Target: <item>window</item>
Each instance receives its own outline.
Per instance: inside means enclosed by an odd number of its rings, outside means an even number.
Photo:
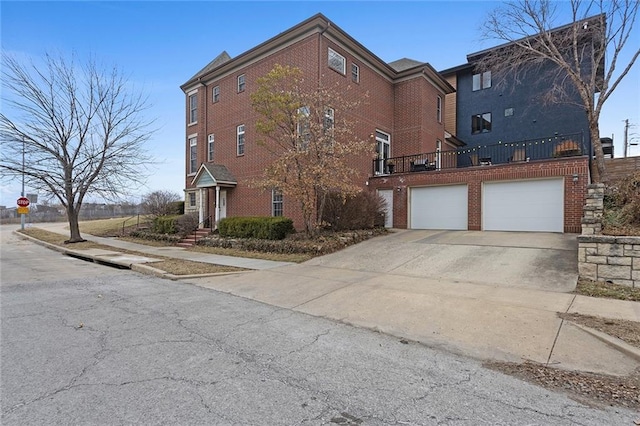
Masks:
[[[472,117],[472,134],[486,133],[491,131],[491,113],[484,113],[482,114],[477,114]]]
[[[197,136],[192,136],[194,137],[189,137],[189,173],[191,174],[196,173],[197,165]]]
[[[335,114],[334,109],[329,107],[325,109],[325,110],[323,126],[323,129],[326,135],[330,136],[328,137],[333,137],[333,133],[335,118],[334,119]]]
[[[437,111],[436,110],[437,119],[438,123],[442,123],[442,98],[439,96],[437,96],[437,103],[436,107]]]
[[[283,195],[281,191],[276,189],[272,189],[272,216],[276,217],[283,216]]]
[[[237,89],[238,93],[243,92],[245,89],[245,76],[246,75],[242,74],[237,77]]]
[[[193,208],[196,207],[196,194],[195,192],[191,192],[188,194],[189,198],[188,200],[189,206]]]
[[[238,126],[237,127],[237,155],[239,156],[244,155],[245,151],[245,125],[240,125]]]
[[[346,62],[345,57],[341,55],[332,49],[328,47],[328,64],[329,68],[333,69],[338,72],[344,75],[346,72]]]
[[[478,90],[490,88],[492,84],[491,75],[491,71],[487,71],[483,73],[473,74],[473,86],[472,91],[478,91]]]
[[[384,173],[386,168],[386,161],[390,156],[390,135],[381,131],[376,130],[375,134],[376,142],[376,146],[377,160],[375,163],[375,173],[380,174]]]
[[[188,99],[189,105],[189,124],[193,124],[197,122],[197,93],[196,93],[189,95]]]
[[[308,149],[308,147],[311,135],[310,132],[310,125],[309,121],[310,111],[309,107],[305,106],[297,109],[297,124],[296,126],[298,150],[304,151]]]
[[[352,64],[351,71],[352,77],[352,81],[356,83],[359,83],[359,66],[355,64]]]
[[[212,99],[214,103],[218,102],[220,99],[220,88],[219,86],[215,86],[212,90]]]
[[[210,134],[208,135],[208,139],[207,156],[208,162],[213,162],[214,160],[214,134]]]

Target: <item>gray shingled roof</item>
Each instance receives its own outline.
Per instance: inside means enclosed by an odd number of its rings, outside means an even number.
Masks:
[[[196,184],[203,172],[203,169],[214,179],[216,183],[221,183],[237,185],[237,181],[235,178],[224,165],[219,164],[203,163],[197,173],[192,182]]]
[[[227,62],[232,59],[226,51],[224,51],[220,54],[213,60],[202,69],[193,76],[190,80],[194,79],[200,76],[205,74],[210,71]]]
[[[424,65],[424,63],[422,62],[407,58],[403,58],[389,63],[388,65],[398,72],[400,72],[420,65]]]

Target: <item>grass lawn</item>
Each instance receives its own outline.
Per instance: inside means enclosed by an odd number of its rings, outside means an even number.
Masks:
[[[173,275],[187,275],[245,271],[246,269],[193,261],[181,260],[160,256],[152,256],[162,260],[159,262],[152,262],[145,264]],[[34,238],[51,244],[75,250],[101,249],[141,256],[148,256],[148,254],[129,250],[121,249],[89,241],[77,243],[67,244],[64,242],[68,237],[64,235],[32,227],[19,232],[21,232]]]

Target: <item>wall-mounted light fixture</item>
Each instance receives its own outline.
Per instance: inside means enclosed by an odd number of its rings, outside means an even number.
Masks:
[[[401,192],[401,187],[397,187],[396,190],[397,188],[397,192]]]
[[[578,181],[579,177],[580,176],[576,173],[575,172],[572,176],[572,179],[574,183]]]

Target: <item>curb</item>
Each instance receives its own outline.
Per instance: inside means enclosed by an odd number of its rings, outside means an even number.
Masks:
[[[581,325],[569,320],[566,320],[576,327],[598,339],[617,350],[634,359],[640,362],[640,349],[633,346],[629,344],[618,338],[588,327]]]
[[[66,248],[55,244],[49,243],[19,232],[15,231],[13,233],[19,237],[30,241],[55,251],[62,253],[66,255],[104,265],[111,265],[118,268],[125,269],[129,269],[135,272],[175,281],[194,278],[204,278],[214,276],[220,276],[236,274],[242,274],[254,270],[248,269],[245,271],[209,273],[203,274],[179,275],[175,275],[159,269],[143,264],[130,263],[106,259],[102,257],[88,254],[75,250]]]

